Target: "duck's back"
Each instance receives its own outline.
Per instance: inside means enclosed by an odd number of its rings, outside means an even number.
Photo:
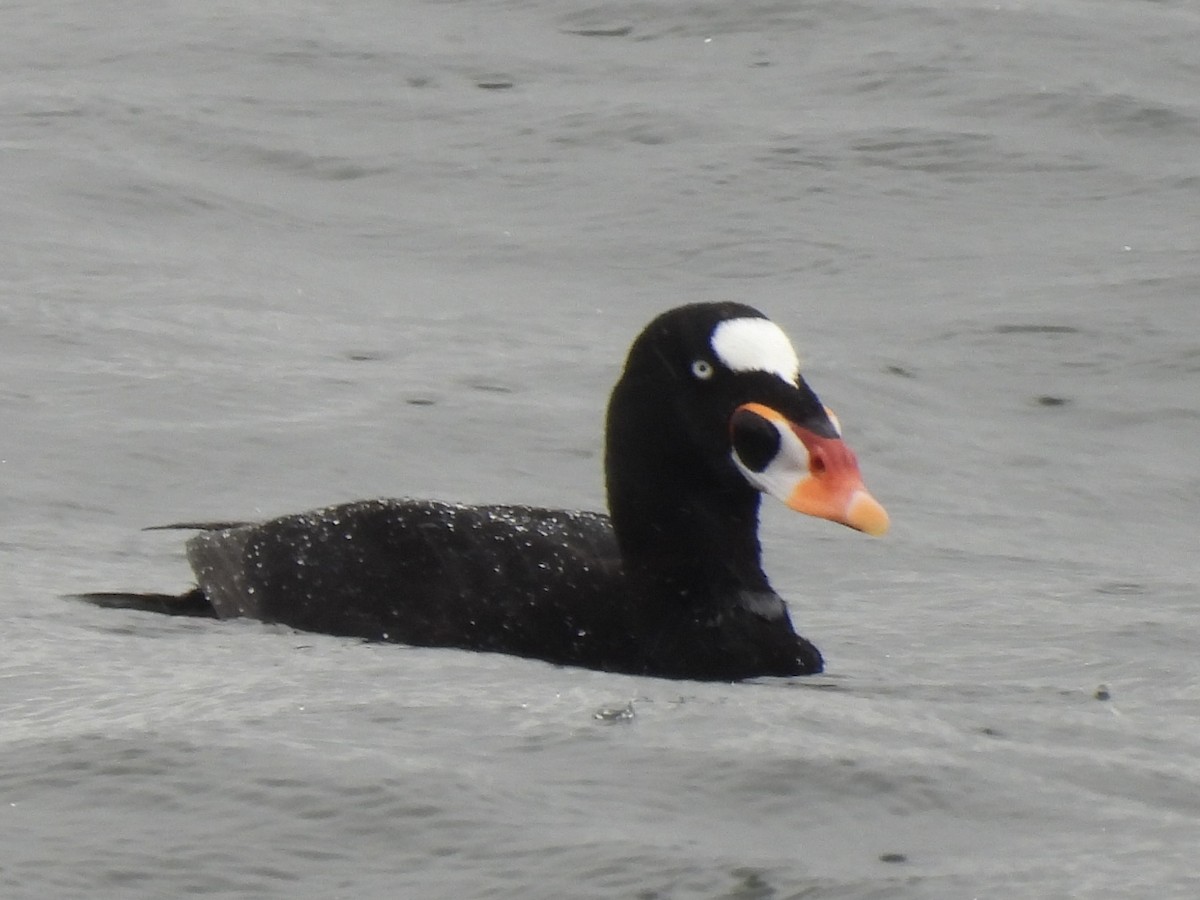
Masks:
[[[517,506],[467,506],[433,501],[371,500],[336,506],[257,524],[203,531],[188,542],[187,553],[202,590],[220,618],[245,617],[283,623],[303,630],[415,644],[500,651],[574,663],[608,639],[629,627],[618,550],[607,515]]]

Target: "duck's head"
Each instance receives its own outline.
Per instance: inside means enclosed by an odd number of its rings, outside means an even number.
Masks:
[[[736,303],[692,304],[659,315],[635,340],[610,405],[608,452],[609,495],[627,474],[622,469],[642,468],[636,478],[679,479],[682,489],[744,492],[746,485],[776,498],[795,511],[837,522],[875,536],[888,531],[888,514],[866,489],[854,454],[842,438],[839,422],[801,377],[799,357],[783,330],[754,308]]]

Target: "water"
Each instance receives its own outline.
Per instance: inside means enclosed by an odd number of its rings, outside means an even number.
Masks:
[[[1194,898],[1200,891],[1200,688],[1196,546],[1200,425],[1200,162],[1200,12],[1189,2],[627,3],[273,3],[9,4],[0,11],[0,232],[1,608],[0,897],[80,897],[963,898],[967,897]],[[180,519],[253,518],[380,494],[600,508],[600,414],[629,340],[652,315],[682,301],[727,298],[757,304],[796,338],[809,380],[836,412],[895,528],[880,542],[768,507],[763,523],[769,573],[830,665],[821,678],[734,686],[660,682],[451,651],[372,646],[245,622],[196,622],[88,608],[59,598],[73,590],[187,587],[179,537],[137,528]]]

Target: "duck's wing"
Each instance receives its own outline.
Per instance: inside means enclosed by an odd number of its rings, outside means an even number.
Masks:
[[[201,589],[220,618],[244,616],[287,624],[303,630],[422,645],[494,650],[559,660],[577,653],[580,641],[601,630],[620,629],[625,593],[616,542],[607,515],[516,506],[469,506],[429,501],[372,499],[250,525],[205,530],[188,541],[187,552]]]
[[[142,529],[143,531],[176,530],[219,531],[244,527],[256,523],[244,521],[219,521],[217,522],[181,522],[162,525],[148,526]]]

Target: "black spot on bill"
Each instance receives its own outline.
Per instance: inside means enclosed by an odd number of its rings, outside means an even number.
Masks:
[[[734,451],[744,466],[756,473],[762,472],[778,454],[780,447],[780,436],[775,426],[768,420],[746,409],[738,409],[731,420],[731,436]]]

